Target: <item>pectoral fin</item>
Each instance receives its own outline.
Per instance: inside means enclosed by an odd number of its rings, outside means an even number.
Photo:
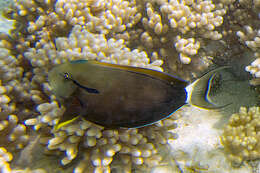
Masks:
[[[56,131],[60,129],[60,128],[69,124],[73,122],[79,118],[81,117],[79,116],[77,116],[73,118],[65,121],[64,122],[63,118],[60,119],[58,123],[58,125],[57,123],[54,127],[54,131]]]
[[[70,104],[66,105],[66,110],[58,122],[54,127],[54,131],[58,130],[62,127],[67,125],[75,121],[82,116],[79,114],[82,112],[83,106],[82,102],[76,97],[72,97],[74,98],[70,101]]]

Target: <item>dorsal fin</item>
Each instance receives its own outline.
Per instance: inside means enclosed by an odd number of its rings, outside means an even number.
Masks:
[[[123,65],[113,64],[101,62],[93,60],[89,60],[88,63],[90,63],[105,67],[111,67],[115,69],[119,69],[127,71],[135,72],[137,73],[144,74],[155,77],[162,80],[167,81],[172,84],[183,82],[183,84],[187,85],[188,84],[187,81],[184,80],[175,76],[170,75],[170,74],[158,71],[155,70],[138,67],[129,66]]]

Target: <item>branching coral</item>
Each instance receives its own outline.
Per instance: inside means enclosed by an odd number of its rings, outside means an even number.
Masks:
[[[26,127],[19,120],[19,118],[23,118],[32,112],[25,108],[25,106],[21,106],[20,102],[31,99],[30,95],[27,91],[28,87],[28,83],[24,82],[25,83],[20,83],[22,77],[23,69],[17,66],[18,61],[15,57],[10,55],[9,50],[1,48],[0,63],[1,61],[0,70],[1,77],[0,82],[0,132],[1,136],[0,140],[1,146],[9,146],[9,149],[19,149],[23,148],[28,141],[29,137],[26,133]]]
[[[1,147],[0,148],[0,163],[1,161],[0,167],[0,171],[3,173],[14,173],[12,172],[19,173],[46,173],[46,171],[42,169],[36,169],[32,170],[28,168],[29,169],[23,169],[11,170],[9,162],[11,162],[13,158],[12,154],[8,152],[5,148]]]
[[[52,42],[47,43],[41,48],[31,48],[25,53],[25,57],[31,61],[32,66],[45,68],[46,64],[59,64],[69,60],[84,59],[97,59],[103,61],[114,63],[151,68],[162,71],[162,69],[158,67],[162,66],[162,61],[158,60],[151,63],[146,53],[137,49],[131,50],[124,45],[124,39],[116,40],[112,38],[107,40],[104,34],[94,34],[85,29],[78,25],[76,25],[72,30],[68,37],[59,37],[55,39],[55,44]]]
[[[245,70],[251,73],[254,78],[249,82],[253,85],[259,85],[260,81],[258,78],[259,78],[259,60],[260,54],[259,50],[260,46],[260,32],[258,24],[259,24],[259,12],[260,10],[259,1],[257,0],[249,2],[248,1],[240,0],[238,5],[237,3],[238,8],[233,7],[234,14],[232,15],[237,16],[238,16],[239,20],[234,21],[232,30],[236,33],[236,35],[241,43],[245,46],[250,49],[250,54],[251,52],[254,54],[251,59],[254,58],[256,59],[249,65],[245,67]],[[248,50],[244,49],[244,52],[249,52]],[[243,27],[237,27],[237,25],[241,25]]]
[[[1,147],[0,150],[0,158],[1,164],[0,168],[1,172],[8,173],[12,172],[11,171],[8,161],[9,162],[11,161],[13,157],[11,153],[7,152],[7,150],[5,148]]]
[[[12,82],[16,78],[18,83],[13,87],[18,88],[22,84],[29,84],[30,87],[23,86],[19,93],[23,93],[21,100],[29,99],[32,104],[31,106],[36,105],[32,113],[35,117],[25,120],[25,125],[34,125],[35,130],[49,131],[49,126],[54,126],[62,115],[64,108],[59,106],[49,87],[46,76],[49,69],[56,65],[70,60],[81,59],[96,59],[107,62],[151,68],[162,71],[162,60],[156,60],[151,63],[146,53],[137,49],[133,50],[128,49],[122,39],[117,40],[113,38],[107,39],[105,34],[107,26],[110,32],[117,32],[134,24],[135,19],[130,16],[129,20],[134,21],[132,22],[125,20],[128,15],[124,17],[122,13],[136,13],[136,6],[132,10],[127,8],[129,4],[127,1],[115,1],[114,5],[89,1],[89,4],[84,4],[73,1],[67,2],[63,4],[62,1],[57,1],[54,9],[50,8],[52,1],[39,2],[33,1],[19,1],[15,5],[12,17],[19,21],[25,20],[29,25],[25,33],[18,30],[21,34],[11,36],[14,38],[19,37],[18,41],[14,42],[7,39],[2,40],[2,47],[6,49],[13,46],[8,46],[16,43],[16,49],[17,53],[26,51],[18,56],[22,59],[13,67],[11,65],[2,68],[10,69],[20,68],[23,73],[19,77],[9,77]],[[84,158],[75,169],[82,172],[88,169],[104,169],[109,170],[111,162],[118,162],[120,157],[126,157],[130,160],[126,164],[127,169],[132,169],[131,164],[139,165],[145,162],[147,167],[150,164],[156,165],[160,162],[161,158],[160,154],[157,155],[156,144],[153,138],[158,136],[162,140],[158,144],[166,144],[168,139],[174,138],[174,136],[167,132],[167,127],[154,127],[154,131],[158,131],[156,136],[145,134],[149,131],[139,132],[137,130],[123,131],[114,131],[103,129],[84,121],[79,121],[80,126],[73,124],[65,127],[57,132],[52,132],[53,139],[50,132],[43,140],[47,140],[48,149],[65,151],[66,155],[61,161],[62,165],[66,165],[76,158],[78,152],[85,153],[80,155]],[[114,21],[112,14],[109,10],[103,10],[106,8],[116,10],[123,7],[127,10],[119,10],[122,14],[123,19],[129,25],[125,26],[120,22],[120,18]],[[82,19],[79,13],[77,19],[74,17],[73,8],[78,8],[86,10],[84,23],[76,22]],[[65,28],[59,36],[66,36],[66,29],[72,29],[68,37],[59,37],[55,34],[63,27]],[[8,104],[10,99],[15,93],[10,92],[4,104]],[[101,23],[97,21],[102,19],[107,15],[107,22]],[[90,16],[90,5],[92,11],[98,17]],[[22,64],[23,61],[28,61],[30,64]],[[80,24],[85,26],[71,26],[75,24]],[[5,86],[9,84],[8,81],[4,81]],[[2,94],[7,93],[4,87]],[[94,29],[95,32],[102,31],[101,33],[92,33]],[[65,15],[62,7],[67,10]],[[109,27],[107,25],[109,23],[114,24]],[[3,57],[7,55],[11,57],[7,52]],[[40,113],[37,117],[36,111]],[[106,168],[101,168],[102,164]],[[7,63],[6,59],[3,64]],[[125,137],[130,134],[129,138]]]
[[[14,144],[13,148],[20,149],[24,147],[27,143],[29,139],[29,137],[26,133],[26,127],[22,124],[17,124],[18,120],[17,116],[15,115],[9,115],[7,120],[4,120],[0,121],[1,130],[0,131],[1,136],[5,136],[8,138],[4,138],[0,140],[0,141],[4,147],[5,146],[11,148],[12,144]]]
[[[177,73],[181,73],[175,63],[177,61],[183,64],[191,64],[192,68],[200,71],[208,66],[207,52],[203,51],[199,54],[200,44],[207,44],[208,40],[219,40],[223,35],[215,29],[221,25],[227,8],[223,3],[214,4],[212,1],[180,1],[173,0],[169,1],[154,1],[116,0],[112,1],[94,0],[85,1],[81,0],[55,1],[34,1],[22,0],[15,3],[12,10],[7,15],[18,21],[15,31],[19,33],[13,37],[17,40],[17,50],[21,52],[31,47],[40,48],[51,41],[53,42],[58,36],[67,36],[73,26],[78,25],[84,26],[88,31],[93,33],[104,34],[106,38],[110,38],[123,39],[125,45],[132,49],[145,50],[152,60],[163,58],[170,62],[168,67]],[[186,74],[187,79],[191,76]],[[24,23],[29,24],[28,28]]]
[[[62,127],[60,130],[53,133],[54,137],[46,137],[43,140],[47,142],[48,148],[50,150],[56,150],[65,151],[66,155],[61,161],[61,165],[66,165],[76,158],[79,152],[83,158],[75,169],[76,172],[96,171],[100,170],[109,171],[112,169],[126,170],[130,171],[135,168],[141,169],[146,171],[158,165],[162,159],[162,155],[158,149],[162,148],[166,144],[168,140],[177,138],[175,134],[168,131],[176,127],[174,120],[168,119],[151,127],[141,128],[143,129],[115,130],[108,130],[83,120],[79,121],[67,126]],[[36,119],[30,119],[25,121],[25,124],[30,125],[34,125],[34,129],[43,128],[45,124],[54,125],[52,119],[56,118],[58,114],[51,114],[50,111],[59,109],[53,105],[51,110],[51,104],[42,104],[38,109],[43,114]]]
[[[252,27],[248,26],[245,26],[244,28],[245,32],[239,31],[238,30],[237,35],[242,43],[243,43],[248,47],[254,51],[254,56],[258,58],[250,64],[252,65],[247,66],[245,69],[249,72],[255,77],[259,78],[260,76],[259,67],[259,58],[260,50],[259,52],[260,44],[260,30],[255,29],[255,31]]]
[[[162,71],[162,60],[155,60],[151,63],[146,53],[137,49],[131,50],[127,48],[122,39],[117,40],[113,38],[107,39],[105,34],[96,34],[91,32],[87,23],[85,27],[78,25],[74,26],[68,37],[57,37],[53,39],[47,35],[46,37],[41,34],[46,34],[39,30],[44,29],[44,25],[39,25],[44,18],[39,17],[37,20],[38,25],[35,30],[32,28],[33,24],[29,22],[27,43],[18,44],[18,52],[23,49],[23,58],[29,61],[29,70],[24,73],[24,78],[18,80],[30,80],[30,87],[20,93],[25,93],[29,91],[28,96],[35,105],[38,105],[33,113],[36,117],[25,120],[25,125],[34,125],[35,130],[39,130],[47,131],[55,125],[64,112],[64,107],[60,107],[54,96],[52,94],[46,78],[48,70],[55,65],[71,60],[82,59],[96,59],[107,62],[151,68]],[[76,158],[80,150],[83,159],[75,169],[82,172],[87,169],[96,170],[102,169],[108,170],[115,166],[110,166],[112,161],[117,168],[121,157],[126,157],[129,161],[124,163],[126,168],[119,167],[122,169],[133,169],[144,163],[146,168],[150,165],[157,166],[162,158],[156,149],[160,145],[167,144],[167,140],[176,137],[169,132],[167,128],[174,128],[175,124],[162,127],[156,126],[147,130],[125,130],[120,131],[116,130],[112,131],[97,127],[90,123],[84,121],[80,121],[75,124],[69,125],[56,132],[52,132],[54,137],[51,137],[51,133],[41,140],[45,140],[49,150],[56,150],[65,151],[66,155],[61,161],[62,165],[66,165]],[[41,37],[40,41],[34,42],[32,38]],[[28,15],[24,15],[25,20],[29,20]],[[35,47],[29,48],[29,44],[34,44]],[[55,32],[49,28],[48,32]],[[156,136],[151,134],[156,131]],[[154,138],[161,139],[157,142]],[[111,33],[114,28],[110,28]],[[18,67],[21,65],[26,68],[21,64],[15,66]],[[36,111],[40,113],[38,117]],[[4,43],[2,47],[6,47]]]
[[[248,47],[254,51],[254,57],[256,57],[256,58],[250,65],[246,66],[245,70],[251,73],[256,79],[251,80],[251,84],[254,85],[259,85],[260,81],[258,78],[260,77],[260,61],[259,63],[260,57],[260,36],[260,29],[255,29],[255,30],[251,27],[249,26],[245,26],[246,34],[240,31],[236,33],[240,38],[241,41],[245,43]]]
[[[6,14],[17,21],[22,21],[28,24],[28,27],[22,23],[16,23],[20,27],[15,28],[25,36],[19,42],[18,48],[22,51],[30,46],[30,44],[36,44],[35,47],[41,46],[58,36],[67,36],[73,26],[78,25],[86,26],[87,29],[92,32],[106,34],[113,32],[121,32],[135,25],[140,19],[141,15],[137,11],[134,1],[130,2],[126,1],[110,1],[110,2],[99,0],[94,1],[92,0],[87,1],[83,0],[72,0],[66,1],[60,0],[56,1],[52,0],[48,1],[39,1],[24,0],[15,2],[13,6],[13,10]]]
[[[99,32],[105,34],[109,32],[121,32],[135,25],[140,19],[141,15],[137,11],[135,1],[115,1],[95,0],[97,1],[89,0],[90,1],[79,0],[81,1],[75,0],[65,2],[60,0],[55,3],[55,10],[59,18],[63,20],[72,25],[80,24],[81,25],[86,25],[89,31]]]
[[[134,43],[137,43],[141,47],[147,50],[149,54],[157,54],[168,62],[168,68],[179,74],[188,78],[191,76],[184,74],[177,70],[182,67],[177,65],[176,61],[182,64],[189,64],[193,71],[199,71],[208,66],[207,53],[203,51],[199,52],[200,45],[208,44],[209,40],[218,40],[222,38],[222,34],[215,29],[221,25],[223,21],[223,16],[227,11],[222,3],[215,4],[211,1],[179,1],[173,0],[169,1],[159,0],[154,1],[137,1],[137,3],[143,10],[141,21],[143,27],[133,33],[132,31],[128,32],[130,37],[132,36],[136,38],[138,34],[140,38],[139,44],[135,39]],[[200,64],[198,66],[194,64]]]
[[[243,161],[259,159],[260,157],[260,142],[259,137],[260,133],[260,108],[258,107],[252,107],[247,110],[247,108],[243,107],[241,107],[239,113],[233,114],[230,119],[228,124],[225,128],[223,134],[222,141],[223,143],[229,159],[231,160],[234,165],[239,166]]]

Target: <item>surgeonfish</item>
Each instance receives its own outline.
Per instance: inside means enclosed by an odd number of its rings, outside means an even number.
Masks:
[[[187,81],[163,72],[144,68],[112,64],[100,62],[93,60],[77,60],[58,65],[51,70],[48,75],[48,80],[53,92],[56,96],[67,109],[55,127],[57,129],[72,122],[80,117],[101,126],[111,128],[137,128],[149,125],[168,117],[185,104],[189,104],[208,109],[221,108],[210,101],[209,96],[212,80],[217,72],[228,67],[221,67],[209,72],[189,85]]]

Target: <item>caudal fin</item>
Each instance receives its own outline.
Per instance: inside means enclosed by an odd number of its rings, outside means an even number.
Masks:
[[[228,66],[224,66],[211,71],[207,73],[200,78],[194,81],[193,83],[186,87],[186,90],[188,94],[187,102],[191,104],[202,108],[209,109],[215,109],[222,108],[226,106],[231,104],[231,103],[223,105],[216,105],[210,101],[209,95],[211,88],[212,82],[216,74],[220,71],[227,68],[231,68]]]

